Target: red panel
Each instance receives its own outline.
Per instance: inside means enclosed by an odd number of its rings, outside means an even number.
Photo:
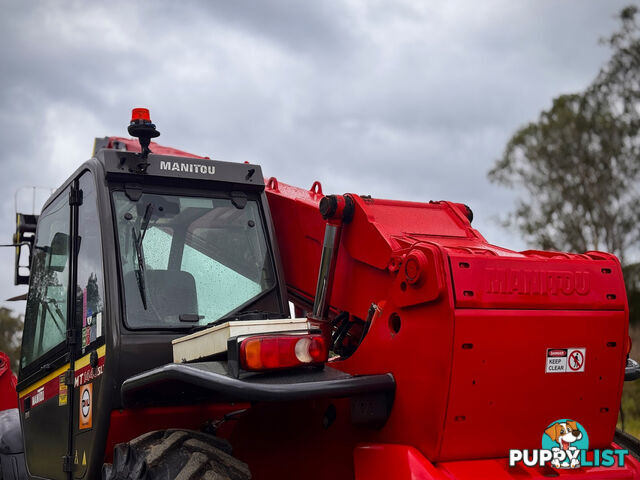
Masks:
[[[355,480],[464,480],[507,480],[516,479],[543,480],[549,478],[568,478],[572,480],[609,480],[640,479],[640,463],[628,454],[625,459],[625,467],[581,468],[577,470],[556,470],[551,468],[509,467],[507,459],[495,459],[441,463],[433,465],[413,447],[404,445],[380,444],[360,445],[354,450]]]
[[[625,288],[619,263],[615,257],[605,260],[596,260],[583,256],[562,254],[554,258],[547,258],[532,254],[526,257],[491,257],[475,255],[451,255],[450,259],[455,288],[456,306],[463,308],[526,308],[549,309],[557,308],[576,309],[611,309],[624,310],[626,303]]]
[[[371,445],[359,445],[354,451],[355,480],[446,480],[450,478],[435,467],[418,451],[411,446],[387,444],[375,444]]]
[[[11,370],[9,356],[0,351],[0,411],[13,408],[17,408],[18,404],[18,396],[16,390],[16,379]]]
[[[619,407],[624,373],[625,343],[627,328],[625,312],[605,311],[550,311],[458,310],[456,314],[453,369],[443,445],[439,459],[458,459],[506,456],[511,448],[531,449],[540,447],[544,428],[559,418],[574,418],[588,431],[590,448],[603,448],[612,442]],[[571,348],[587,348],[583,373],[546,373],[547,349]]]
[[[367,429],[354,428],[350,421],[349,402],[344,399],[320,399],[310,402],[264,403],[255,405],[246,415],[239,419],[231,437],[235,456],[248,463],[254,480],[353,480],[353,459],[354,437]],[[334,408],[335,421],[329,425],[324,423],[323,418],[328,408]]]
[[[509,467],[507,459],[497,459],[451,462],[438,464],[438,469],[447,474],[447,478],[454,480],[500,480],[517,479],[542,480],[550,478],[566,478],[572,480],[640,480],[640,463],[630,455],[626,455],[624,467],[604,467],[557,470],[548,468]]]

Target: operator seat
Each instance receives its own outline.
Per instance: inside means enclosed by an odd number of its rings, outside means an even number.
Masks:
[[[179,314],[198,314],[198,306],[196,285],[194,277],[188,272],[177,270],[144,270],[144,275],[147,304],[147,310],[144,309],[135,272],[131,271],[125,274],[124,280],[126,303],[126,310],[127,324],[132,327],[143,327],[186,326],[179,321]]]

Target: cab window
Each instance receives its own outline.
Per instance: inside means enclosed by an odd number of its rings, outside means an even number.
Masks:
[[[256,302],[269,299],[270,310],[279,308],[275,274],[258,201],[250,198],[243,202],[235,202],[230,198],[206,197],[193,197],[165,194],[144,193],[134,201],[123,191],[114,191],[113,196],[118,232],[119,253],[123,278],[127,325],[131,328],[182,328],[214,322],[236,311],[247,308]],[[194,319],[185,323],[187,317]]]
[[[81,346],[83,354],[87,347],[100,339],[104,333],[103,325],[104,297],[104,283],[101,234],[97,204],[97,196],[95,184],[91,172],[86,172],[79,178],[79,187],[82,192],[83,201],[78,210],[78,243],[76,301],[75,317],[76,327],[81,333]]]
[[[38,227],[33,249],[30,284],[25,320],[21,358],[21,369],[23,369],[64,341],[66,337],[69,269],[70,235],[70,210],[67,189],[43,211],[38,221]]]

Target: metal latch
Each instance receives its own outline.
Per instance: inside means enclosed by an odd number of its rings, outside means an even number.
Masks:
[[[73,470],[73,460],[71,456],[67,455],[63,456],[63,472],[72,472]]]
[[[77,189],[73,188],[70,190],[69,197],[69,205],[72,206],[78,206],[82,205],[83,201],[83,193],[81,189]]]
[[[63,373],[63,383],[68,386],[69,386],[73,385],[74,381],[74,372],[71,368]]]
[[[78,330],[76,329],[68,329],[66,333],[66,337],[67,345],[70,346],[76,345],[78,341]]]

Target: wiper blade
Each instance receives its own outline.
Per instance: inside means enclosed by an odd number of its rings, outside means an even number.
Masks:
[[[142,247],[141,237],[138,237],[134,227],[132,227],[132,237],[134,246],[136,253],[136,257],[138,265],[138,268],[134,270],[143,306],[145,310],[147,310],[147,306],[146,289],[144,273],[145,265],[144,256],[143,252]]]
[[[274,312],[255,310],[249,311],[235,312],[224,316],[206,324],[192,327],[190,330],[192,332],[224,323],[229,321],[238,320],[248,320],[277,319],[285,317],[287,316],[281,312]]]
[[[141,246],[149,224],[151,216],[153,212],[154,208],[152,203],[148,203],[146,206],[141,225],[141,232],[139,240],[140,247]]]
[[[132,238],[136,254],[138,268],[134,270],[141,298],[144,309],[147,310],[146,286],[144,273],[145,269],[145,262],[142,244],[153,212],[154,208],[152,203],[147,203],[141,224],[141,230],[139,236],[136,232],[135,227],[132,227]]]
[[[234,312],[218,319],[210,323],[215,324],[222,323],[227,321],[247,319],[253,319],[258,320],[263,319],[282,318],[283,314],[280,312],[272,312],[257,310],[252,310],[250,311]]]

